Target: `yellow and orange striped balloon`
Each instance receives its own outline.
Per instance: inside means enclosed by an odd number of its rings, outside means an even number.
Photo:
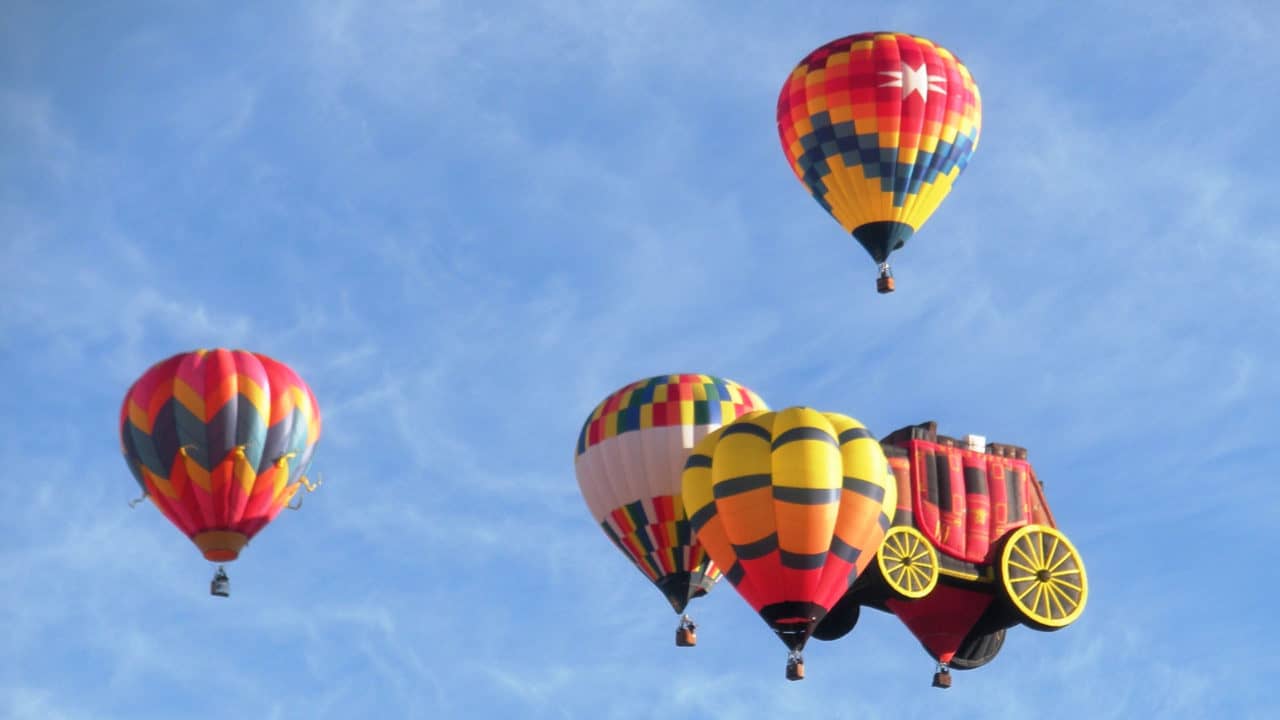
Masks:
[[[897,486],[880,445],[861,423],[847,416],[795,406],[778,412],[751,411],[707,436],[693,448],[683,471],[682,494],[696,537],[733,586],[794,652],[802,649],[811,632],[876,554],[897,504]]]

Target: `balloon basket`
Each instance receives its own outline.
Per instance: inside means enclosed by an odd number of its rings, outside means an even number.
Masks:
[[[686,614],[681,617],[680,624],[676,631],[676,645],[679,647],[692,647],[696,646],[696,626]]]
[[[947,689],[951,687],[952,682],[950,674],[948,669],[944,667],[938,670],[933,676],[932,687],[943,689]]]
[[[805,673],[803,657],[798,649],[793,649],[789,652],[786,669],[786,676],[789,681],[796,681],[804,679]]]
[[[219,566],[210,584],[210,594],[219,597],[229,597],[230,585],[229,579],[223,567]]]
[[[691,628],[686,628],[682,627],[677,629],[676,634],[676,645],[679,647],[692,647],[696,646],[696,632]]]
[[[895,282],[890,269],[887,263],[879,266],[879,275],[876,282],[877,293],[884,294],[892,293],[895,288]]]

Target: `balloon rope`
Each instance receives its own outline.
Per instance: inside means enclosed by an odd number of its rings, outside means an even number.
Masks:
[[[323,484],[323,479],[318,479],[313,483],[303,475],[294,486],[300,485],[307,490],[308,493],[313,492]],[[287,505],[288,509],[293,510],[297,510],[301,508],[302,504],[302,496],[298,496],[296,503]]]
[[[128,504],[131,509],[136,507],[140,503],[147,499],[150,493],[144,490],[143,494],[137,498],[128,501]]]

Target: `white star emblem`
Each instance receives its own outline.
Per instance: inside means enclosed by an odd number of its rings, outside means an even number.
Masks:
[[[904,102],[913,93],[919,92],[922,101],[927,101],[928,93],[931,91],[945,94],[946,90],[945,85],[938,84],[946,81],[945,76],[937,75],[928,75],[926,65],[922,62],[919,67],[913,69],[903,61],[900,71],[880,71],[879,74],[890,78],[878,87],[901,87]]]

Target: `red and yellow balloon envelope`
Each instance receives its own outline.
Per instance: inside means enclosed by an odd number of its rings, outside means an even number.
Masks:
[[[883,293],[894,290],[888,255],[903,246],[937,208],[968,163],[978,144],[981,122],[981,97],[968,69],[949,51],[920,36],[889,32],[855,34],[831,42],[810,53],[795,67],[778,96],[777,119],[781,144],[795,174],[823,208],[857,239],[881,268],[877,289]]]
[[[843,415],[798,407],[775,412],[751,412],[702,439],[695,447],[684,467],[682,493],[697,537],[737,591],[758,612],[790,650],[786,676],[794,681],[803,678],[802,649],[814,628],[876,555],[896,505],[897,487],[879,443],[860,422]]]
[[[676,613],[683,613],[689,601],[708,592],[721,574],[692,534],[681,496],[681,474],[688,451],[712,430],[748,412],[766,407],[754,392],[730,380],[702,374],[659,375],[634,382],[607,396],[590,414],[581,431],[576,448],[575,469],[579,487],[591,513],[606,535],[665,596]],[[687,646],[697,642],[688,616],[682,617],[676,644]]]
[[[177,354],[151,367],[128,390],[120,412],[120,436],[124,457],[138,484],[164,516],[193,541],[207,560],[214,562],[234,561],[246,544],[286,506],[301,487],[314,488],[304,475],[312,458],[321,429],[320,409],[311,390],[288,366],[266,356],[240,350],[216,349]]]

